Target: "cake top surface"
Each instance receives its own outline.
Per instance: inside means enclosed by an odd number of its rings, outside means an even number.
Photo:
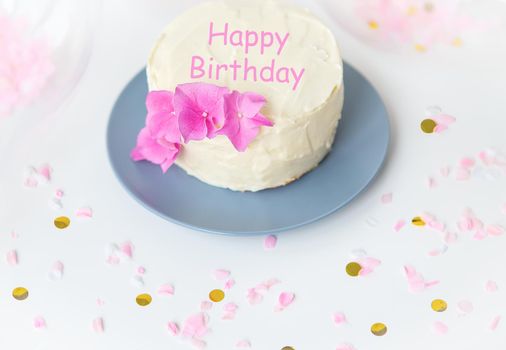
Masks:
[[[263,95],[267,100],[263,113],[276,122],[295,118],[318,109],[342,83],[342,62],[333,34],[320,20],[305,9],[271,0],[244,1],[236,0],[204,3],[191,9],[174,20],[167,26],[156,43],[149,57],[147,72],[150,90],[174,90],[177,85],[192,82],[207,82],[243,92],[250,91]]]

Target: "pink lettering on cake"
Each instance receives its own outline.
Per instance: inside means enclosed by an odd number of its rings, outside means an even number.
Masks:
[[[229,23],[225,23],[222,27],[218,28],[214,22],[210,22],[209,28],[208,43],[210,47],[216,45],[231,46],[243,50],[246,56],[241,60],[235,59],[229,63],[224,62],[214,63],[214,56],[207,59],[199,55],[192,56],[191,60],[190,75],[191,79],[199,79],[206,78],[212,80],[219,80],[223,78],[226,73],[230,71],[233,81],[241,80],[256,82],[284,84],[290,84],[294,91],[299,87],[305,72],[305,68],[298,68],[282,66],[277,63],[276,56],[282,56],[287,46],[290,35],[290,33],[281,33],[277,32],[234,29],[230,28]],[[266,65],[256,65],[247,56],[256,52],[262,56],[269,54],[275,56]]]

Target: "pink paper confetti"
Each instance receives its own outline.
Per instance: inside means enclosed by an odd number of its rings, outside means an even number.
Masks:
[[[440,169],[440,172],[441,176],[445,177],[446,178],[450,175],[451,169],[449,166],[445,166]]]
[[[393,194],[391,193],[386,193],[381,196],[381,203],[384,204],[388,204],[392,202],[393,198]]]
[[[394,230],[397,232],[398,232],[404,227],[406,223],[405,220],[399,220],[399,222],[398,220],[394,226]]]
[[[434,177],[429,176],[427,179],[427,184],[428,188],[432,189],[433,188],[437,187],[437,182]]]
[[[229,278],[230,274],[231,274],[230,271],[222,269],[218,269],[214,271],[214,278],[217,280],[224,280],[228,278]]]
[[[334,323],[338,326],[340,326],[346,323],[347,323],[347,319],[344,313],[342,312],[337,312],[333,314],[333,319]]]
[[[128,241],[121,244],[120,249],[121,252],[126,256],[131,259],[133,258],[133,253],[134,247],[132,243]]]
[[[201,312],[196,314],[192,315],[185,320],[183,327],[182,334],[185,338],[189,338],[193,340],[199,340],[209,332],[208,326],[208,317],[206,313]]]
[[[56,261],[52,266],[50,271],[49,274],[49,278],[52,280],[61,280],[63,276],[64,270],[64,264],[60,261]]]
[[[224,313],[222,317],[223,320],[231,320],[235,318],[238,307],[238,305],[234,303],[228,303],[223,306]]]
[[[165,284],[161,286],[160,286],[158,290],[158,294],[167,296],[171,296],[174,295],[175,291],[175,289],[173,285],[171,284]]]
[[[251,348],[251,343],[250,341],[246,339],[242,339],[237,342],[235,346],[238,348]]]
[[[471,301],[467,300],[462,300],[457,303],[457,307],[459,312],[463,314],[467,314],[471,313],[474,309],[474,307]]]
[[[460,167],[458,168],[457,168],[455,177],[457,181],[465,181],[470,179],[471,175],[469,169],[468,169]]]
[[[460,160],[460,166],[464,169],[468,169],[468,170],[474,167],[476,163],[474,159],[469,157],[465,157]]]
[[[229,279],[225,282],[224,287],[225,290],[230,290],[236,283],[234,279]]]
[[[39,330],[44,329],[47,327],[45,319],[41,316],[36,316],[33,321],[33,324],[34,328]]]
[[[97,333],[104,333],[105,328],[104,325],[104,321],[102,317],[97,317],[99,318],[95,318],[92,323],[93,330]]]
[[[357,259],[357,263],[362,267],[359,273],[359,276],[365,276],[373,272],[375,268],[379,266],[381,263],[381,261],[375,258],[369,257],[365,257],[363,258]]]
[[[424,290],[429,287],[433,286],[439,283],[439,281],[432,281],[426,282],[423,276],[419,273],[412,266],[404,266],[404,271],[408,282],[409,290],[414,293],[420,292]]]
[[[485,290],[490,293],[498,291],[498,286],[496,282],[491,280],[490,280],[486,282],[485,286]]]
[[[92,218],[93,214],[93,212],[91,208],[89,207],[82,207],[76,211],[76,216],[80,218]]]
[[[263,299],[263,295],[259,293],[256,289],[257,288],[249,288],[247,294],[247,299],[250,305],[255,305],[261,303]]]
[[[212,309],[213,305],[213,303],[209,301],[205,300],[207,301],[202,301],[200,307],[201,311],[207,311]]]
[[[270,235],[266,237],[264,243],[264,248],[267,250],[273,249],[276,247],[277,243],[277,237],[274,235]]]
[[[499,316],[494,317],[494,318],[491,322],[489,326],[489,328],[491,331],[495,331],[497,328],[501,320],[501,316],[497,315]]]
[[[170,321],[169,321],[167,325],[167,327],[171,335],[176,336],[180,333],[180,329],[178,324],[176,322]]]
[[[146,272],[146,268],[142,266],[139,266],[137,269],[137,273],[141,275],[144,275]]]
[[[6,261],[10,266],[14,266],[18,264],[18,255],[16,250],[11,250],[6,253]]]
[[[448,326],[442,322],[438,321],[435,321],[433,325],[433,329],[436,333],[440,335],[444,335],[448,333]]]
[[[96,301],[97,306],[101,307],[101,306],[105,305],[105,301],[100,298],[97,298]]]
[[[50,182],[51,180],[52,169],[51,168],[48,164],[44,164],[37,169],[37,173],[46,181],[44,182]]]
[[[64,191],[60,189],[59,189],[55,191],[55,197],[59,199],[63,198],[64,194]]]
[[[278,304],[276,307],[276,311],[281,311],[283,310],[292,304],[295,299],[295,294],[291,292],[283,292],[279,295],[278,300]]]
[[[504,234],[505,230],[502,226],[498,225],[488,225],[486,229],[487,234],[491,236],[499,236],[503,234]]]
[[[350,344],[346,343],[345,343],[338,345],[336,349],[337,350],[356,350],[354,346]]]

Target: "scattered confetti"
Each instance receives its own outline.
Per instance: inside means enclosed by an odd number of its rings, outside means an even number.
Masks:
[[[406,224],[407,223],[403,220],[399,220],[399,222],[398,220],[394,226],[394,230],[397,232],[399,232]]]
[[[141,294],[136,297],[136,303],[139,305],[144,307],[149,305],[152,301],[152,299],[151,295],[147,294]]]
[[[498,236],[504,234],[505,230],[504,227],[503,227],[499,225],[490,225],[486,227],[486,231],[488,235],[493,236]]]
[[[6,261],[10,266],[14,266],[18,264],[18,255],[16,250],[11,250],[6,253]]]
[[[200,307],[201,311],[207,311],[212,309],[213,305],[213,303],[209,301],[205,300],[206,301],[202,301]]]
[[[26,288],[22,287],[15,287],[12,292],[12,296],[17,300],[21,301],[27,299],[29,294],[28,290]]]
[[[387,204],[391,203],[393,198],[393,194],[391,193],[386,193],[381,196],[381,203],[386,204]]]
[[[385,324],[381,323],[374,323],[371,327],[371,331],[374,335],[378,336],[382,336],[386,334],[387,332],[387,327]]]
[[[360,265],[359,276],[365,276],[373,272],[375,268],[381,264],[381,261],[377,259],[370,257],[367,256],[362,258],[357,259],[357,263]]]
[[[474,309],[474,307],[471,301],[467,300],[462,300],[457,303],[457,307],[459,312],[463,314],[467,314],[471,313]]]
[[[252,305],[259,304],[263,299],[263,295],[267,292],[275,285],[280,283],[281,282],[277,279],[271,279],[257,285],[257,286],[253,288],[249,288],[247,292],[247,296],[246,296],[250,305]]]
[[[356,348],[352,345],[347,343],[343,343],[343,344],[338,345],[336,349],[337,350],[356,350]]]
[[[218,289],[213,289],[209,294],[209,299],[214,302],[220,302],[224,299],[225,295],[225,294],[222,290]]]
[[[61,199],[57,198],[52,198],[49,200],[49,204],[50,208],[51,208],[56,211],[63,209],[63,203]]]
[[[295,350],[295,348],[291,346],[285,346],[280,350]]]
[[[434,332],[440,335],[444,335],[448,333],[448,326],[444,323],[440,321],[436,321],[435,323],[434,321],[433,328]]]
[[[225,282],[224,287],[224,289],[229,290],[234,286],[236,282],[235,281],[234,279],[229,279]]]
[[[167,325],[167,327],[169,331],[173,336],[177,336],[180,332],[180,330],[179,326],[176,322],[170,321],[169,321]]]
[[[433,133],[435,130],[437,126],[437,123],[432,119],[424,119],[421,123],[420,128],[421,126],[421,130],[425,133]]]
[[[264,243],[264,248],[267,250],[273,249],[276,247],[277,243],[277,236],[273,235],[270,235],[266,237]]]
[[[52,266],[50,271],[48,275],[49,278],[54,281],[62,279],[64,271],[64,264],[60,261],[56,261]]]
[[[146,272],[146,268],[142,266],[139,266],[137,269],[137,273],[141,275],[144,275]]]
[[[193,344],[199,347],[206,343],[201,339],[209,332],[208,323],[209,319],[207,314],[201,312],[191,316],[186,319],[183,326],[182,333],[183,337],[191,340]]]
[[[416,271],[416,269],[411,266],[407,265],[408,266],[404,266],[404,272],[408,282],[409,290],[414,293],[422,291],[429,287],[433,286],[439,283],[439,281],[432,281],[426,282],[424,278],[421,274]]]
[[[95,318],[92,322],[92,326],[93,330],[97,333],[104,333],[105,329],[104,325],[104,321],[102,317],[97,317],[99,318]]]
[[[432,301],[431,306],[432,310],[433,310],[437,312],[443,312],[447,310],[447,302],[441,299],[436,299]]]
[[[127,257],[131,259],[133,258],[133,254],[134,248],[133,244],[130,242],[129,241],[122,243],[120,246],[120,251]]]
[[[486,282],[485,289],[488,292],[494,292],[498,291],[498,286],[496,282],[491,280],[490,280]]]
[[[65,216],[60,216],[62,217],[57,217],[54,221],[54,225],[59,229],[63,229],[67,228],[70,224],[70,220],[69,218]]]
[[[36,316],[33,321],[33,325],[35,329],[41,330],[46,328],[47,327],[45,319],[41,316]]]
[[[238,348],[251,348],[251,343],[250,341],[246,339],[242,339],[237,342],[235,346]]]
[[[223,320],[231,320],[235,318],[238,307],[238,305],[234,303],[228,303],[223,306],[224,313],[222,317]]]
[[[283,292],[279,295],[278,300],[278,304],[276,307],[276,311],[281,311],[283,310],[292,304],[295,299],[295,294],[291,292]]]
[[[334,323],[338,326],[340,326],[346,323],[347,321],[345,314],[342,312],[337,312],[333,314],[333,319]]]
[[[230,274],[231,274],[230,271],[222,269],[219,269],[214,271],[214,278],[217,280],[224,280],[228,278],[229,278]]]
[[[171,284],[165,284],[161,286],[160,286],[158,290],[158,294],[167,296],[171,296],[174,295],[175,291],[175,289],[173,285]]]
[[[352,277],[356,277],[359,276],[361,269],[362,271],[362,267],[359,263],[355,262],[351,262],[347,264],[345,269],[347,274]]]
[[[496,316],[491,322],[489,326],[489,329],[493,331],[495,331],[497,328],[501,320],[501,316]]]
[[[91,208],[89,207],[82,207],[76,211],[76,216],[80,218],[92,218],[93,214],[93,212]]]
[[[416,226],[425,226],[426,224],[424,220],[421,217],[417,216],[419,217],[414,217],[412,220],[412,224]]]

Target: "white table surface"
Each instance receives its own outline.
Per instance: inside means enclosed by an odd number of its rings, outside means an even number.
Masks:
[[[351,343],[359,350],[426,349],[477,349],[498,350],[506,348],[506,236],[491,237],[479,242],[466,233],[441,256],[429,257],[428,252],[443,245],[438,234],[427,228],[418,228],[409,224],[399,232],[393,232],[394,222],[430,212],[445,222],[453,232],[460,214],[468,207],[487,223],[506,225],[506,173],[492,180],[476,174],[468,181],[460,182],[438,176],[440,167],[457,164],[464,155],[475,156],[479,151],[493,146],[506,152],[506,31],[490,33],[484,39],[460,48],[440,47],[425,54],[388,52],[366,45],[342,30],[336,33],[345,59],[359,70],[377,87],[390,113],[393,138],[386,166],[372,186],[343,210],[309,226],[278,235],[278,245],[273,251],[264,251],[263,237],[221,237],[197,232],[169,223],[142,208],[121,188],[108,163],[105,144],[105,130],[112,105],[125,84],[141,69],[156,35],[185,4],[170,0],[130,1],[108,0],[104,4],[96,32],[94,51],[87,72],[66,104],[35,131],[22,129],[14,118],[2,121],[0,132],[26,136],[21,141],[0,142],[0,255],[16,248],[20,263],[14,267],[0,260],[0,349],[185,349],[191,346],[170,335],[165,326],[170,319],[182,323],[186,317],[197,312],[211,289],[223,286],[211,276],[214,269],[229,269],[238,284],[227,293],[226,300],[240,305],[235,321],[221,321],[222,305],[216,305],[209,313],[212,333],[205,338],[209,349],[233,350],[237,341],[249,338],[253,349],[276,350],[290,344],[297,350],[334,349],[341,343]],[[425,136],[418,128],[426,107],[436,104],[458,119],[446,133]],[[370,276],[353,279],[343,271],[353,249],[363,249],[383,262]],[[55,175],[50,185],[29,190],[22,185],[24,168],[48,162]],[[107,244],[131,241],[135,245],[134,260],[111,267],[105,263]],[[440,280],[440,284],[416,294],[410,292],[401,268],[410,263],[429,280]],[[261,305],[250,306],[245,298],[246,290],[271,277],[283,281],[269,292]],[[273,312],[280,291],[294,291],[296,301],[284,312]],[[65,190],[63,210],[55,212],[47,203],[57,187]],[[65,264],[64,278],[51,282],[46,275],[57,259]],[[60,214],[70,215],[73,224],[66,230],[57,231],[51,221]],[[137,288],[130,282],[138,265],[146,268],[145,287]],[[19,285],[29,288],[30,297],[21,303],[10,296],[12,289]],[[155,297],[151,305],[143,309],[135,303],[135,295],[147,291]],[[435,313],[429,307],[433,298],[443,298],[450,305],[445,313]],[[74,210],[86,204],[93,208],[93,219],[75,219]],[[383,321],[388,327],[388,334],[379,338],[369,332],[371,324]],[[168,281],[176,288],[173,298],[157,296],[157,288]],[[466,316],[460,315],[455,305],[462,300],[472,301],[475,310]],[[331,317],[336,310],[346,313],[348,324],[337,328]],[[97,317],[104,317],[105,333],[96,335],[90,324]],[[438,335],[431,328],[436,320],[449,325],[448,335]],[[41,314],[47,322],[46,330],[34,330],[32,318]],[[484,291],[486,280],[495,280],[500,288],[495,294]],[[495,331],[488,330],[490,321],[499,314],[504,318]],[[393,192],[393,203],[386,205],[380,202],[381,194]],[[430,190],[426,183],[428,175],[436,176],[439,186]],[[103,307],[96,304],[97,297],[105,301]],[[20,236],[13,240],[11,230]]]

